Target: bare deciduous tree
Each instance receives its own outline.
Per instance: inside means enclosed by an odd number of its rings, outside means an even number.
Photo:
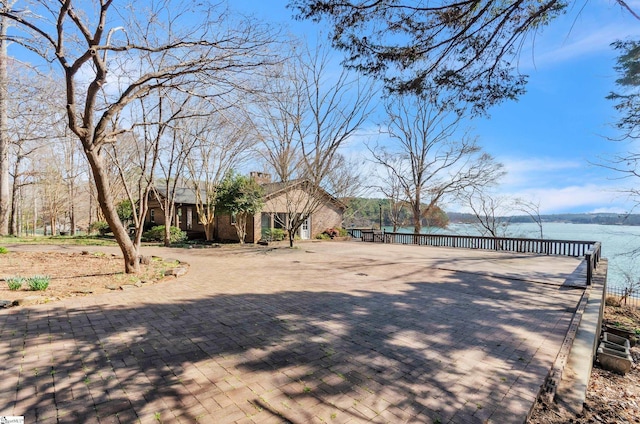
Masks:
[[[196,210],[199,221],[205,229],[205,236],[207,240],[212,240],[215,235],[215,217],[217,190],[224,177],[233,169],[242,165],[253,153],[253,148],[256,143],[254,125],[245,112],[246,108],[240,107],[227,108],[222,111],[212,104],[201,104],[200,110],[209,110],[209,116],[205,118],[194,119],[189,122],[189,135],[195,142],[193,153],[187,160],[188,178],[196,196]]]
[[[262,104],[262,144],[261,153],[279,180],[284,198],[282,208],[287,209],[283,216],[277,216],[280,226],[286,230],[291,247],[299,229],[308,222],[308,218],[326,201],[326,190],[330,189],[333,196],[341,197],[340,191],[347,192],[350,182],[336,177],[343,160],[340,150],[363,124],[371,112],[373,91],[369,82],[358,78],[344,70],[336,75],[332,74],[328,52],[321,47],[315,51],[307,50],[291,58],[291,62],[283,67],[280,74],[271,87],[273,94],[270,99]]]
[[[614,107],[620,114],[616,127],[622,135],[615,141],[626,141],[628,145],[628,150],[608,158],[598,165],[616,172],[620,181],[631,181],[630,185],[626,183],[620,190],[623,194],[634,202],[633,210],[640,205],[640,189],[637,182],[640,177],[640,150],[637,143],[640,137],[640,41],[634,40],[613,42],[614,48],[620,52],[615,68],[619,77],[616,81],[619,91],[610,93],[607,98],[615,102]]]
[[[18,9],[2,8],[0,15],[15,23],[16,31],[7,37],[60,66],[66,91],[67,119],[70,130],[79,138],[90,166],[100,208],[123,253],[126,273],[139,271],[138,252],[127,231],[119,220],[110,188],[110,180],[106,171],[104,147],[124,131],[122,121],[114,126],[114,119],[133,102],[156,90],[173,90],[219,96],[237,87],[250,86],[250,71],[271,60],[269,45],[273,40],[270,33],[250,22],[231,22],[225,10],[219,10],[207,2],[197,4],[166,1],[148,6],[135,3],[121,5],[110,0],[97,0],[93,2],[66,0],[54,3],[42,0],[32,2],[31,7]],[[137,67],[141,57],[153,67]],[[117,76],[116,83],[109,75]]]
[[[446,198],[456,197],[465,189],[490,185],[503,173],[501,164],[495,162],[491,156],[483,152],[474,139],[469,138],[466,134],[461,136],[457,132],[461,116],[441,103],[437,97],[399,96],[390,99],[386,105],[388,123],[386,131],[393,143],[389,146],[382,145],[370,146],[374,161],[385,168],[401,186],[405,197],[411,208],[415,233],[420,233],[422,226],[422,217]]]
[[[17,235],[20,230],[18,223],[18,217],[22,208],[19,193],[23,187],[34,183],[38,177],[38,165],[34,163],[35,153],[53,139],[61,136],[56,125],[60,115],[65,110],[50,100],[55,98],[55,87],[46,76],[37,74],[32,70],[15,61],[10,61],[8,67],[11,71],[8,79],[7,92],[11,100],[7,105],[7,137],[10,143],[10,151],[9,160],[11,183],[11,191],[7,199],[11,199],[9,234]],[[40,163],[40,168],[45,164]]]
[[[509,206],[512,200],[506,196],[493,196],[485,191],[481,190],[472,189],[468,197],[468,204],[475,219],[475,223],[481,235],[488,235],[495,238],[502,237],[506,237],[510,220],[505,216],[505,212],[509,210]]]
[[[8,90],[7,67],[8,63],[7,48],[7,41],[6,37],[8,21],[5,17],[0,15],[0,235],[7,235],[9,231],[10,194],[9,157],[8,115]],[[4,0],[0,2],[0,8],[3,9],[10,6],[9,2]]]
[[[492,193],[484,187],[474,187],[465,194],[467,204],[470,208],[474,216],[477,227],[482,235],[488,235],[492,237],[506,237],[511,236],[509,227],[513,220],[514,216],[524,213],[538,228],[539,239],[544,239],[542,219],[540,213],[540,205],[536,202],[506,195],[499,195]]]
[[[374,187],[378,190],[385,196],[388,202],[389,209],[387,215],[393,227],[393,232],[396,232],[398,228],[406,225],[404,208],[408,206],[408,203],[400,175],[406,175],[407,170],[403,170],[403,162],[398,156],[392,166],[384,166],[381,174],[379,177],[379,183]],[[389,158],[389,161],[394,161],[394,158]]]

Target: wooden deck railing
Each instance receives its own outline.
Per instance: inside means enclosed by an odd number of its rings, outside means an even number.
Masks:
[[[445,247],[488,250],[563,256],[584,257],[587,263],[587,284],[591,285],[593,274],[597,267],[601,256],[601,243],[592,241],[553,240],[547,239],[514,238],[498,237],[468,236],[453,235],[400,233],[366,229],[349,229],[348,231],[351,237],[367,242],[398,244],[406,244]]]

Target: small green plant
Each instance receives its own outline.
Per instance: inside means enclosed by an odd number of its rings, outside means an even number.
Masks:
[[[0,254],[7,254],[9,251],[6,247],[0,246]]]
[[[90,224],[89,231],[92,233],[98,232],[102,237],[111,231],[109,226],[107,222],[103,221],[96,221]]]
[[[143,233],[142,237],[143,241],[163,241],[165,233],[165,226],[163,225],[153,227],[151,230],[150,230]],[[172,226],[170,229],[170,243],[181,243],[187,240],[187,236],[186,232],[182,231],[177,227]]]
[[[310,387],[306,386],[305,386],[303,390],[304,393],[310,393],[312,389]]]
[[[25,280],[23,277],[17,276],[13,276],[15,277],[10,277],[6,278],[9,290],[13,291],[20,290]]]
[[[38,275],[28,278],[27,281],[30,290],[35,291],[43,291],[47,289],[50,281],[50,277],[45,275]]]
[[[264,228],[263,230],[262,228],[262,237],[264,240],[271,241],[279,241],[284,240],[285,236],[285,231],[281,229],[277,228],[272,229],[268,228]]]

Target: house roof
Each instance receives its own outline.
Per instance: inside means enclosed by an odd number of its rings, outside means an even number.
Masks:
[[[195,204],[197,203],[195,190],[193,188],[181,187],[176,187],[174,195],[174,202],[181,204]],[[165,188],[156,188],[157,193],[161,196],[166,198],[167,192]],[[206,192],[204,189],[200,189],[201,198],[206,200]]]

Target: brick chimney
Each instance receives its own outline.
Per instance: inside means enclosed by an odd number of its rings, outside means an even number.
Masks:
[[[268,173],[255,171],[251,171],[249,175],[251,179],[255,180],[259,185],[261,185],[266,184],[271,182],[271,175]]]

